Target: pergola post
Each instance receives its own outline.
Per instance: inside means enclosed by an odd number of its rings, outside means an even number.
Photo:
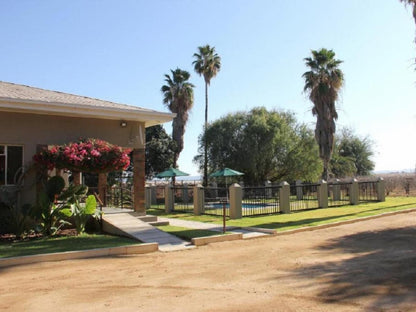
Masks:
[[[100,199],[104,205],[105,207],[107,204],[106,192],[107,190],[107,173],[99,173],[98,176],[98,194]]]
[[[81,172],[77,171],[72,171],[73,180],[73,184],[76,185],[81,185]]]
[[[134,211],[144,215],[146,214],[145,201],[145,148],[136,148],[132,150],[133,166],[133,184],[134,188],[133,197],[133,201]]]

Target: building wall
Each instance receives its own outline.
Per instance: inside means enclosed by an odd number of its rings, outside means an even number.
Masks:
[[[80,118],[20,113],[0,112],[0,144],[5,144],[22,145],[24,148],[24,161],[25,165],[29,165],[33,156],[36,152],[37,145],[58,145],[76,141],[81,137],[86,138],[98,138],[123,147],[144,149],[145,143],[145,129],[142,123],[127,121],[127,127],[120,127],[120,120],[110,120],[86,118]],[[34,203],[35,197],[35,175],[32,173],[25,178],[22,203]]]

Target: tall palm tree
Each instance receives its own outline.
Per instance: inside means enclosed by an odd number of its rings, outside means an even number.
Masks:
[[[405,6],[410,5],[413,9],[413,17],[416,25],[416,0],[398,0],[403,3],[404,3]],[[415,38],[415,42],[416,44],[416,40]]]
[[[171,70],[171,76],[165,74],[165,79],[166,85],[161,86],[161,91],[163,94],[163,102],[169,109],[172,113],[176,113],[176,117],[173,119],[172,128],[172,138],[176,143],[176,147],[174,155],[174,167],[177,167],[177,161],[182,150],[183,150],[184,142],[183,138],[184,136],[186,124],[189,116],[189,112],[193,105],[194,101],[194,95],[193,91],[194,85],[188,81],[190,77],[190,73],[178,68],[175,70]]]
[[[331,50],[323,49],[318,51],[312,50],[312,56],[304,59],[306,64],[311,70],[306,72],[302,76],[305,80],[304,92],[308,92],[309,98],[313,102],[312,114],[317,117],[315,136],[319,146],[319,153],[323,163],[323,171],[322,178],[327,180],[329,176],[328,166],[332,155],[334,141],[335,125],[335,121],[338,117],[335,105],[339,92],[343,85],[344,79],[343,73],[338,66],[343,62],[335,58],[335,53]]]
[[[215,47],[211,47],[207,44],[208,45],[198,47],[198,53],[194,53],[193,57],[196,59],[193,62],[195,72],[204,77],[205,85],[205,117],[204,132],[207,128],[208,124],[208,87],[210,84],[211,79],[215,77],[221,68],[221,59],[215,51]],[[205,142],[204,151],[204,186],[207,186],[208,182],[207,171],[208,158],[207,157],[207,142]]]
[[[412,6],[413,10],[413,16],[416,24],[416,0],[398,0],[401,2],[405,4],[405,6],[409,5]]]

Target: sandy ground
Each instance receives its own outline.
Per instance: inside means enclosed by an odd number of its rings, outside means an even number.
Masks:
[[[0,271],[0,311],[416,311],[416,213],[412,212],[338,227],[275,237],[213,244],[192,250],[167,253],[160,252],[144,255],[115,257],[34,264],[7,268]]]

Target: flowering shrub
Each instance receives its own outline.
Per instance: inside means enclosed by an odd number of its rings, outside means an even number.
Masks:
[[[53,148],[43,150],[33,156],[34,162],[41,166],[45,167],[49,170],[58,169],[65,169],[82,172],[99,173],[124,170],[130,165],[130,159],[128,155],[131,151],[130,149],[123,149],[120,147],[98,139],[80,139],[80,142],[72,142],[68,144],[51,146]]]

